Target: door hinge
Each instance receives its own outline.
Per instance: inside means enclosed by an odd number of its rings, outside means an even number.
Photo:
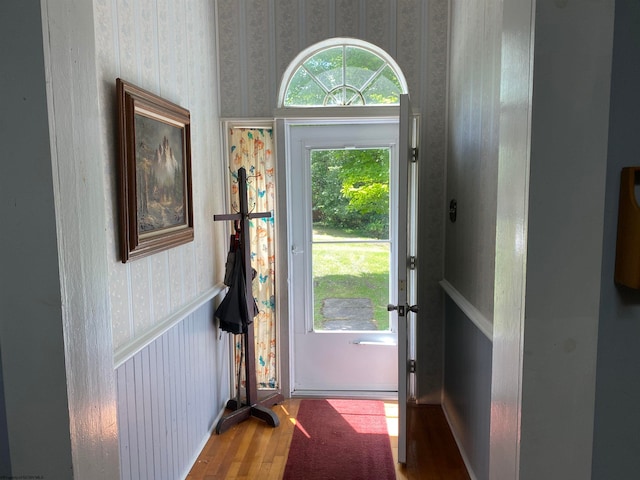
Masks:
[[[417,147],[411,149],[411,162],[415,162],[414,163],[418,161],[418,155],[419,151]]]
[[[416,268],[416,256],[410,256],[409,259],[409,269],[411,270],[415,270]]]
[[[409,360],[408,361],[408,369],[409,373],[416,373],[416,360],[411,359]]]

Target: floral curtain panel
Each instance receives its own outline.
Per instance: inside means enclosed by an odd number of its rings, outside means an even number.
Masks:
[[[245,167],[247,174],[248,207],[250,211],[272,213],[271,218],[250,219],[250,234],[251,264],[257,273],[252,284],[254,296],[260,312],[254,319],[255,349],[258,388],[277,388],[276,353],[275,282],[275,238],[274,217],[276,200],[275,193],[273,130],[269,128],[229,128],[229,156],[231,204],[232,211],[239,211],[238,188],[238,168]],[[236,367],[240,362],[242,339],[236,337]]]

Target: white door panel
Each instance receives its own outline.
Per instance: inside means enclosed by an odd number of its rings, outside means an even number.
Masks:
[[[410,163],[416,140],[408,95],[401,95],[399,120],[380,120],[370,123],[350,123],[332,124],[326,121],[317,125],[286,123],[287,152],[288,245],[289,251],[289,309],[291,320],[291,393],[300,395],[329,392],[341,392],[352,395],[388,392],[397,395],[399,411],[398,446],[398,461],[406,464],[406,425],[409,382],[408,359],[413,349],[409,340],[415,324],[415,313],[409,309],[416,297],[415,270],[408,270],[408,257],[416,255],[415,229],[416,207],[416,181],[417,165]],[[389,280],[389,304],[396,307],[389,316],[389,329],[384,331],[318,331],[314,327],[312,263],[313,249],[310,159],[312,149],[388,148],[390,153],[390,185],[389,250],[390,263]]]
[[[398,300],[396,304],[398,317],[398,420],[399,424],[398,441],[398,461],[406,464],[407,406],[409,378],[408,359],[409,344],[408,331],[408,317],[416,314],[409,311],[410,293],[414,290],[414,286],[407,283],[413,278],[408,268],[410,254],[415,252],[409,252],[410,243],[408,240],[410,224],[409,211],[409,199],[412,194],[412,186],[416,183],[409,180],[409,167],[413,153],[414,138],[411,118],[411,107],[408,94],[401,95],[400,112],[399,167],[400,186],[404,194],[399,197],[397,218],[399,223],[398,232]]]
[[[304,391],[366,391],[395,392],[397,388],[397,367],[395,344],[385,345],[380,345],[361,343],[360,336],[352,334],[342,334],[337,338],[332,334],[320,334],[310,342],[299,341],[296,357],[301,359],[301,363],[296,370],[296,389]],[[370,377],[366,372],[376,372]],[[318,364],[323,368],[315,368]]]
[[[312,271],[312,256],[314,245],[312,241],[312,224],[310,152],[315,149],[359,149],[380,148],[389,149],[391,169],[389,183],[397,186],[398,124],[396,120],[387,120],[383,123],[325,125],[288,125],[289,149],[287,157],[289,212],[290,309],[292,318],[293,346],[293,394],[327,391],[355,392],[360,391],[390,392],[395,395],[397,388],[397,328],[395,315],[389,316],[390,328],[386,331],[317,331],[314,327]],[[395,236],[397,192],[395,188],[390,200],[391,206],[389,252],[391,258],[395,260],[397,244]],[[395,285],[395,266],[390,270],[390,286]],[[381,302],[395,301],[395,292],[388,298]]]

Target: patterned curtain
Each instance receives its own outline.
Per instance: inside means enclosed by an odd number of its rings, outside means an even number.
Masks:
[[[276,355],[275,284],[275,237],[274,218],[276,201],[274,168],[275,162],[273,148],[273,130],[269,128],[262,129],[250,128],[230,128],[229,133],[229,147],[231,208],[233,212],[239,211],[238,188],[238,168],[245,167],[247,174],[248,209],[255,212],[272,212],[271,218],[259,218],[250,220],[250,233],[251,265],[257,272],[252,285],[255,299],[260,313],[254,318],[255,350],[258,388],[277,388]],[[236,368],[240,360],[242,345],[241,337],[236,337]],[[240,381],[244,386],[244,378]]]

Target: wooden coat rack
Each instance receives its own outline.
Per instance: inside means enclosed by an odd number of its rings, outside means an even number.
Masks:
[[[230,399],[225,407],[233,412],[221,418],[216,427],[216,433],[221,434],[232,426],[245,420],[252,416],[263,420],[272,427],[277,427],[279,423],[278,416],[269,408],[285,400],[279,392],[269,394],[258,400],[258,395],[256,374],[254,330],[253,322],[247,326],[244,336],[246,397],[246,403],[242,403],[235,399]],[[238,221],[240,225],[240,252],[242,256],[244,267],[247,306],[248,312],[253,312],[252,275],[249,230],[249,219],[271,217],[271,212],[250,213],[248,208],[247,181],[246,169],[243,167],[238,170],[239,201],[240,211],[235,214],[228,214],[214,215],[214,221]]]

